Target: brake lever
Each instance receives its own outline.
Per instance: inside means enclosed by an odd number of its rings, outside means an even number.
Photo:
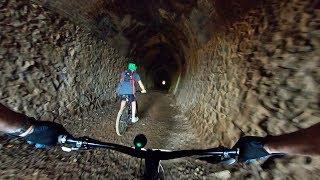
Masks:
[[[78,150],[83,150],[94,149],[94,146],[92,146],[92,143],[98,143],[100,142],[96,140],[85,136],[86,137],[74,138],[69,136],[69,137],[65,135],[62,135],[58,137],[58,143],[61,144],[62,144],[62,150],[68,152]]]
[[[62,135],[58,137],[58,143],[61,144],[62,144],[61,149],[66,152],[77,151],[75,150],[85,149],[89,149],[86,145],[85,138],[74,139],[69,137],[65,135]]]
[[[208,163],[215,164],[220,164],[229,165],[233,164],[238,161],[238,156],[240,152],[240,149],[238,148],[233,150],[233,152],[229,152],[228,153],[228,149],[230,151],[230,149],[222,147],[217,147],[219,148],[213,148],[214,151],[219,150],[223,152],[222,154],[218,155],[210,155],[204,156],[197,158],[197,159],[208,162]]]

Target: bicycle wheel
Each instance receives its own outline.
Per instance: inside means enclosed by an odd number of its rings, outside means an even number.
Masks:
[[[130,118],[128,114],[128,109],[127,105],[126,105],[120,116],[117,117],[116,122],[116,133],[120,136],[122,136],[125,132],[127,130],[128,124],[128,119]]]

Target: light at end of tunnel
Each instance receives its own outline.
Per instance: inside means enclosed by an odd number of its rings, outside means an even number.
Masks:
[[[165,85],[166,83],[166,81],[164,79],[162,82],[162,85]]]

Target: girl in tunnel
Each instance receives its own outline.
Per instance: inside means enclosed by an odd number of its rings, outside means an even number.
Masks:
[[[118,121],[126,104],[126,100],[129,99],[128,103],[131,103],[132,107],[132,117],[131,121],[134,123],[138,121],[138,117],[134,116],[136,115],[136,104],[135,91],[136,93],[135,86],[135,82],[139,82],[138,83],[141,89],[141,93],[146,93],[145,87],[144,86],[138,73],[136,72],[137,68],[136,64],[132,63],[128,63],[128,69],[121,73],[121,76],[120,81],[117,88],[117,93],[120,98],[121,98],[121,102],[120,109],[117,115],[117,119]]]

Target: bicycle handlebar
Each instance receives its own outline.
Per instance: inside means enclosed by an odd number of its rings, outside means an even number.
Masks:
[[[184,157],[197,156],[206,157],[217,156],[221,156],[225,158],[233,158],[239,155],[239,149],[230,149],[221,147],[208,149],[184,150],[179,150],[175,151],[156,149],[145,149],[143,148],[139,149],[132,147],[130,147],[113,143],[102,142],[86,137],[79,138],[75,138],[64,136],[60,136],[58,140],[60,144],[72,146],[70,147],[62,147],[63,150],[66,151],[97,148],[104,148],[114,150],[137,158],[141,158],[145,159],[149,157],[156,158],[160,160],[164,160],[175,159]]]
[[[70,147],[63,146],[62,150],[70,152],[70,151],[75,150],[99,148],[104,148],[113,150],[129,155],[133,157],[144,159],[145,165],[144,178],[154,180],[159,179],[160,175],[159,168],[161,159],[162,160],[176,159],[178,158],[194,156],[200,156],[196,158],[211,163],[216,163],[233,164],[236,160],[239,154],[239,149],[230,149],[222,147],[208,149],[188,150],[179,150],[175,151],[156,149],[149,149],[130,147],[113,143],[103,142],[98,141],[87,137],[75,138],[68,136],[63,135],[58,137],[58,141],[60,144],[69,146]],[[140,147],[139,145],[135,147]]]

